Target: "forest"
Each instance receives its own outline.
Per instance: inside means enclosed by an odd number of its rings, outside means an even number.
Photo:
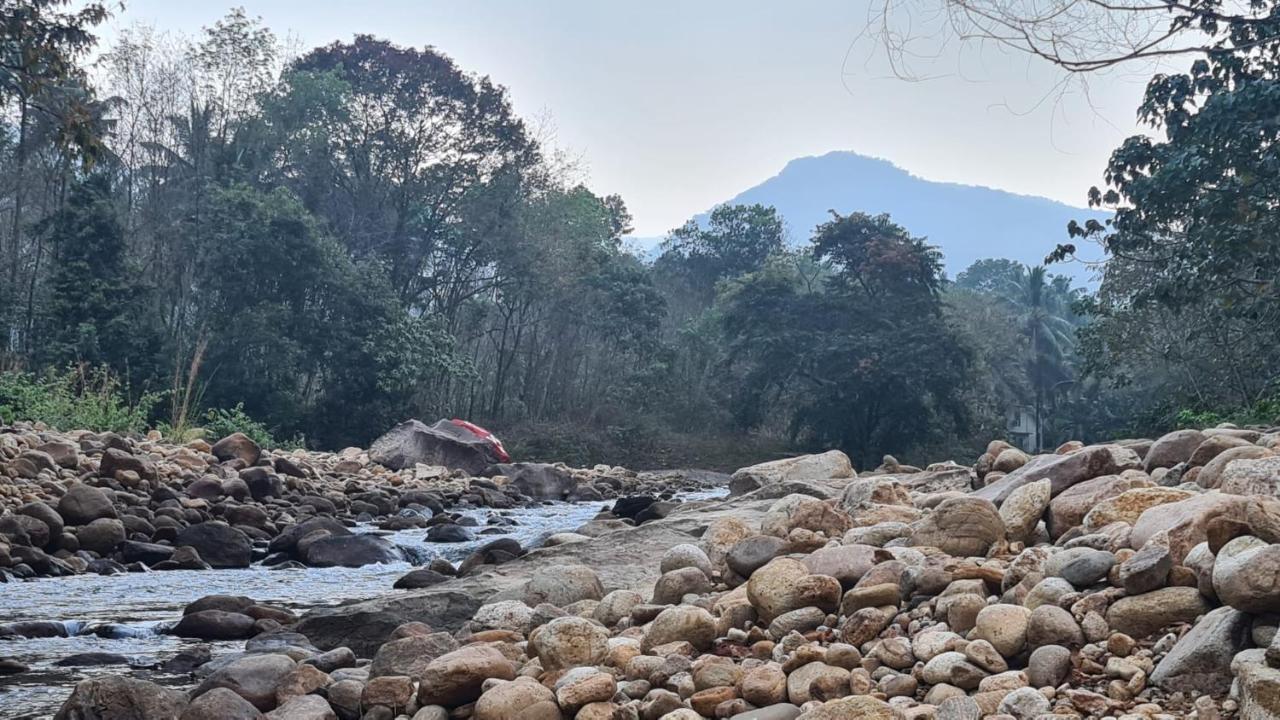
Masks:
[[[859,467],[945,455],[973,458],[992,439],[1009,435],[1011,413],[1030,416],[1032,448],[1210,422],[1272,423],[1280,420],[1276,208],[1280,185],[1271,61],[1226,50],[1208,55],[1185,73],[1154,76],[1139,114],[1151,131],[1118,147],[1091,204],[1114,211],[1113,221],[1081,223],[1027,243],[1043,244],[1047,265],[1032,267],[994,257],[947,278],[938,248],[885,215],[836,214],[816,228],[788,228],[771,206],[723,206],[670,232],[655,257],[638,253],[625,240],[631,223],[623,197],[596,194],[546,127],[517,115],[501,82],[462,69],[441,49],[404,47],[370,36],[299,51],[240,9],[189,39],[135,25],[104,46],[95,33],[110,14],[106,4],[27,0],[3,3],[0,90],[0,420],[22,419],[182,436],[204,425],[247,428],[272,441],[328,449],[364,444],[403,418],[465,417],[499,432],[522,457],[634,465],[729,467],[820,446],[844,448]],[[1075,287],[1057,268],[1080,242],[1101,242],[1108,255],[1092,288]]]

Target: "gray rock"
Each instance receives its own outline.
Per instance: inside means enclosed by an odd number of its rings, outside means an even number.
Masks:
[[[1174,647],[1156,667],[1151,676],[1150,681],[1170,693],[1225,695],[1230,689],[1233,679],[1230,667],[1231,659],[1249,643],[1250,616],[1229,607],[1222,607],[1206,614]]]
[[[1149,542],[1119,567],[1119,580],[1128,595],[1136,595],[1151,591],[1163,586],[1173,565],[1173,560],[1168,547],[1156,542]]]
[[[1072,548],[1057,553],[1050,557],[1045,564],[1045,575],[1061,577],[1077,588],[1087,587],[1106,577],[1117,558],[1110,552],[1088,548]]]
[[[418,420],[409,420],[397,425],[373,442],[368,451],[370,460],[395,470],[410,468],[419,463],[461,469],[473,475],[479,475],[490,466],[502,461],[490,442],[447,420],[441,420],[429,427]]]
[[[1026,671],[1031,686],[1036,688],[1045,687],[1056,687],[1063,683],[1069,675],[1072,666],[1071,657],[1071,652],[1068,648],[1057,645],[1044,645],[1031,652]]]

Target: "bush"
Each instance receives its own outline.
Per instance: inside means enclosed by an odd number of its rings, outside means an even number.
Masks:
[[[72,367],[62,373],[52,372],[42,376],[19,372],[0,373],[0,419],[7,423],[19,421],[40,422],[60,430],[88,429],[97,432],[141,433],[147,429],[151,411],[163,397],[163,393],[144,393],[132,401],[122,383],[106,367],[92,368]]]
[[[208,438],[212,441],[239,432],[245,435],[264,448],[273,448],[279,446],[272,434],[264,424],[251,418],[244,410],[243,403],[238,403],[232,409],[209,409],[204,416],[204,429]]]

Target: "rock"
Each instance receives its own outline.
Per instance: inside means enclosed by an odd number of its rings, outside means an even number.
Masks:
[[[686,568],[695,568],[701,571],[707,578],[711,578],[714,572],[710,558],[700,547],[690,544],[682,544],[669,549],[663,556],[660,563],[660,572],[664,573]]]
[[[552,671],[578,667],[595,665],[603,661],[608,649],[609,634],[602,626],[590,620],[578,617],[569,616],[556,618],[535,630],[530,637],[530,649],[541,660],[543,668]]]
[[[807,455],[768,462],[737,470],[732,476],[729,487],[731,495],[739,495],[769,485],[794,481],[803,482],[822,481],[830,479],[849,479],[856,476],[849,458],[843,452],[833,450],[821,454]]]
[[[642,652],[648,652],[655,647],[678,641],[688,641],[696,650],[705,651],[711,648],[717,636],[716,619],[703,608],[686,605],[678,605],[664,610],[654,619],[642,639],[640,648]]]
[[[268,711],[277,707],[276,687],[295,667],[294,661],[285,655],[273,654],[245,655],[222,666],[209,675],[192,693],[193,698],[220,687],[232,690],[261,711]]]
[[[1208,489],[1220,488],[1226,471],[1230,464],[1237,460],[1252,460],[1274,456],[1274,450],[1253,445],[1240,446],[1224,450],[1203,466],[1196,479],[1197,484]],[[1251,468],[1247,465],[1243,465],[1240,470],[1245,474],[1251,474]]]
[[[1212,579],[1214,591],[1222,602],[1238,610],[1254,613],[1280,612],[1280,588],[1275,581],[1280,575],[1280,545],[1269,544],[1255,537],[1246,535],[1233,539],[1220,549],[1213,566]]]
[[[268,720],[337,720],[337,716],[327,701],[318,695],[305,695],[292,698],[287,702],[264,716]]]
[[[1087,587],[1106,577],[1116,560],[1115,555],[1109,552],[1087,548],[1071,548],[1059,552],[1051,556],[1045,564],[1044,571],[1046,575],[1065,579],[1077,588]]]
[[[1074,527],[1081,525],[1088,512],[1105,500],[1132,489],[1154,486],[1150,479],[1143,473],[1133,471],[1118,475],[1109,475],[1082,482],[1065,490],[1050,502],[1046,523],[1051,537],[1055,539]]]
[[[811,574],[830,576],[838,580],[843,588],[852,588],[874,565],[887,558],[883,551],[869,545],[853,544],[835,546],[821,548],[804,557],[802,561]]]
[[[214,568],[244,568],[249,566],[252,558],[252,542],[243,532],[221,521],[209,521],[190,526],[178,533],[175,544],[181,546],[189,546],[195,549],[203,560]]]
[[[1135,638],[1142,638],[1172,624],[1193,622],[1198,616],[1208,611],[1208,605],[1197,589],[1189,587],[1167,587],[1140,595],[1121,598],[1110,605],[1106,613],[1106,621],[1111,628],[1120,630]]]
[[[374,564],[385,564],[405,561],[404,553],[397,547],[383,538],[368,534],[355,534],[342,536],[330,536],[308,544],[302,558],[306,564],[313,567],[346,567],[351,568]]]
[[[789,558],[777,558],[753,573],[747,584],[748,598],[759,614],[761,622],[768,623],[779,615],[799,608],[813,606],[829,612],[835,610],[841,600],[841,588],[839,582],[828,576],[810,574],[804,564]]]
[[[976,689],[983,678],[987,676],[985,672],[968,661],[963,653],[951,651],[941,653],[928,661],[924,666],[921,672],[924,681],[933,685],[944,684],[952,685],[963,690],[969,690]]]
[[[1051,484],[1047,479],[1026,484],[1014,490],[999,508],[999,514],[1005,525],[1008,538],[1012,541],[1020,541],[1025,542],[1030,539],[1033,532],[1051,501]],[[1001,458],[1011,452],[1021,452],[1011,449],[1003,452]]]
[[[180,620],[169,632],[179,637],[209,640],[224,640],[247,639],[254,634],[254,618],[244,614],[219,610],[203,610],[184,615]]]
[[[840,537],[852,527],[852,521],[848,515],[827,502],[800,494],[791,494],[779,500],[771,507],[761,524],[761,533],[786,539],[796,528],[822,533],[829,538]]]
[[[1037,455],[1024,465],[1000,479],[972,493],[971,497],[989,500],[997,504],[1001,503],[1018,487],[1047,478],[1051,483],[1051,495],[1056,496],[1076,484],[1106,475],[1115,475],[1125,470],[1140,468],[1141,462],[1134,450],[1118,445],[1092,445],[1065,454]]]
[[[235,459],[240,460],[247,467],[256,466],[261,456],[261,449],[256,442],[242,433],[237,432],[221,439],[213,445],[210,451],[219,461],[224,462]]]
[[[1144,469],[1149,473],[1158,468],[1170,468],[1191,459],[1194,452],[1206,439],[1205,434],[1199,430],[1193,429],[1184,429],[1170,432],[1156,440],[1148,451],[1144,459]]]
[[[490,474],[507,476],[510,484],[523,494],[539,501],[553,500],[560,501],[566,500],[577,489],[578,484],[568,469],[560,466],[544,463],[515,463],[496,465],[488,470]]]
[[[914,546],[934,546],[952,556],[985,556],[991,546],[1005,537],[1005,525],[994,504],[989,501],[972,496],[956,497],[945,501],[936,508],[933,513],[915,524],[908,544]]]
[[[1280,717],[1280,670],[1261,664],[1245,664],[1240,669],[1238,677],[1240,704],[1239,717],[1243,720],[1274,720]]]
[[[1221,492],[1238,495],[1263,495],[1273,497],[1280,493],[1280,457],[1268,456],[1255,459],[1237,459],[1232,461],[1223,468],[1220,475],[1220,486]]]
[[[423,672],[419,683],[418,700],[421,705],[442,705],[446,707],[455,707],[478,700],[483,684],[487,679],[514,680],[515,672],[511,662],[493,647],[481,645],[470,645],[444,655],[432,661]]]
[[[542,603],[549,603],[562,608],[582,600],[600,600],[604,595],[604,589],[596,572],[585,565],[554,565],[546,568],[532,576],[524,587],[523,601],[532,608]]]
[[[1230,668],[1232,658],[1241,650],[1248,646],[1250,623],[1249,616],[1230,607],[1222,607],[1208,613],[1188,632],[1160,662],[1150,676],[1151,682],[1169,692],[1180,692],[1192,695],[1205,694],[1223,697],[1230,689],[1234,678]]]
[[[148,682],[123,676],[101,676],[80,681],[55,715],[53,720],[178,720],[187,703],[185,695],[177,691]]]
[[[387,642],[380,647],[369,668],[369,676],[373,678],[385,676],[400,676],[419,677],[428,664],[436,658],[458,649],[458,644],[450,634],[441,632],[404,637]]]
[[[1158,534],[1163,533],[1169,538],[1167,542],[1174,564],[1179,565],[1194,546],[1207,540],[1207,524],[1219,518],[1238,520],[1244,519],[1251,501],[1243,497],[1217,492],[1207,492],[1181,501],[1157,506],[1146,510],[1134,524],[1130,539],[1130,548],[1139,549]]]
[[[115,547],[126,540],[126,532],[123,524],[120,520],[112,518],[99,518],[80,528],[76,534],[76,537],[81,549],[91,551],[104,556],[112,552]]]
[[[1053,605],[1042,605],[1033,610],[1029,620],[1027,634],[1027,645],[1031,648],[1054,645],[1080,649],[1085,643],[1085,638],[1080,626],[1067,610]]]
[[[1057,645],[1043,645],[1033,650],[1029,658],[1026,672],[1031,686],[1035,688],[1046,687],[1057,687],[1067,679],[1071,670],[1071,652],[1068,648]]]
[[[67,525],[86,525],[97,519],[118,517],[111,499],[100,489],[81,483],[74,483],[68,487],[66,493],[59,499],[57,511]]]
[[[259,710],[246,700],[227,688],[216,688],[198,697],[181,712],[180,720],[260,720],[264,717]]]
[[[449,580],[451,577],[427,568],[417,568],[398,578],[393,585],[393,589],[419,589],[429,587]]]
[[[1018,655],[1026,646],[1029,623],[1032,612],[1024,607],[1006,604],[989,605],[978,613],[972,638],[986,640],[1004,657],[1009,658]]]
[[[764,535],[757,535],[747,538],[733,545],[726,554],[726,562],[729,568],[742,577],[750,577],[754,572],[774,559],[783,549],[786,545],[786,541],[781,538]]]
[[[453,469],[461,469],[472,475],[481,475],[486,468],[502,461],[489,441],[447,420],[441,420],[429,427],[417,420],[408,420],[397,425],[373,442],[368,451],[369,459],[393,470],[411,468],[418,464],[444,466]]]
[[[1118,578],[1127,595],[1138,595],[1158,589],[1164,585],[1173,566],[1173,561],[1168,548],[1157,542],[1149,542],[1136,553],[1123,562],[1119,567]]]
[[[554,692],[528,677],[508,682],[499,682],[483,694],[475,705],[474,720],[561,720],[562,716]]]

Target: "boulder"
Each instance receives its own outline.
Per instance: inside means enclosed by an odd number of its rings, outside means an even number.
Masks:
[[[1222,492],[1237,495],[1262,495],[1274,497],[1280,494],[1280,457],[1271,456],[1254,459],[1236,459],[1229,462],[1221,472],[1218,486]]]
[[[1175,623],[1190,623],[1209,610],[1208,603],[1195,587],[1166,587],[1141,595],[1124,597],[1111,604],[1106,613],[1106,621],[1110,628],[1120,630],[1135,638],[1142,638]]]
[[[246,700],[227,688],[215,688],[197,698],[183,710],[179,720],[260,720],[264,717],[261,712]]]
[[[404,553],[397,546],[378,536],[367,534],[354,534],[341,536],[329,536],[308,544],[303,555],[303,562],[313,567],[346,567],[351,568],[374,564],[385,564],[405,561]]]
[[[101,518],[116,518],[117,514],[110,497],[103,490],[81,483],[74,483],[68,487],[67,492],[59,499],[57,511],[67,525],[84,525]]]
[[[125,541],[126,535],[124,525],[120,520],[112,518],[99,518],[80,528],[76,533],[76,537],[81,549],[95,552],[104,556],[110,553],[116,546]]]
[[[1181,463],[1189,461],[1197,448],[1207,439],[1202,431],[1194,429],[1183,429],[1174,431],[1163,435],[1152,444],[1144,459],[1144,468],[1148,473],[1158,468],[1170,468]]]
[[[1155,668],[1150,677],[1151,682],[1170,693],[1179,692],[1192,696],[1202,694],[1225,696],[1231,688],[1234,677],[1231,671],[1231,662],[1235,655],[1249,645],[1250,625],[1249,615],[1229,607],[1222,607],[1208,613],[1186,634],[1177,643]]]
[[[287,656],[279,654],[249,654],[231,661],[212,672],[191,694],[194,699],[216,688],[226,688],[241,696],[259,710],[265,712],[273,709],[277,706],[276,687],[295,667],[295,662]]]
[[[1046,524],[1051,537],[1055,539],[1074,527],[1080,526],[1088,513],[1102,501],[1119,495],[1131,489],[1153,487],[1154,483],[1144,473],[1130,473],[1116,475],[1108,475],[1081,482],[1063,491],[1051,500],[1046,520]]]
[[[244,614],[219,610],[203,610],[184,615],[169,632],[179,637],[207,640],[224,640],[247,639],[254,634],[254,618]]]
[[[550,671],[596,665],[603,661],[608,650],[609,633],[602,625],[580,617],[569,616],[556,618],[536,629],[530,636],[530,649],[541,662],[543,668]]]
[[[482,695],[475,705],[473,720],[561,720],[562,716],[554,691],[529,678],[523,678],[507,682],[499,682]]]
[[[213,568],[244,568],[250,565],[252,557],[252,542],[244,532],[221,521],[209,521],[187,527],[180,532],[175,541],[176,546],[189,546],[195,549],[201,558]]]
[[[578,486],[571,472],[563,466],[546,463],[523,463],[499,464],[488,469],[486,473],[490,475],[503,475],[507,477],[511,486],[519,490],[522,494],[539,501],[553,500],[560,501],[568,499]]]
[[[1143,512],[1134,524],[1130,539],[1130,548],[1139,549],[1158,534],[1163,533],[1168,539],[1167,544],[1175,565],[1179,565],[1194,546],[1207,540],[1207,525],[1216,519],[1243,520],[1247,515],[1251,501],[1244,497],[1211,491],[1176,502],[1158,505]]]
[[[1037,455],[1024,465],[1000,479],[972,493],[973,497],[984,499],[1000,504],[1018,487],[1047,478],[1051,484],[1051,496],[1056,496],[1068,488],[1085,481],[1106,475],[1117,474],[1125,470],[1139,468],[1141,462],[1134,450],[1118,445],[1092,445],[1065,454]]]
[[[491,442],[448,420],[440,420],[430,427],[417,420],[408,420],[397,425],[373,442],[368,451],[370,460],[394,470],[412,468],[417,464],[434,465],[463,470],[472,475],[481,475],[489,466],[502,462]]]
[[[584,565],[554,565],[543,569],[530,578],[524,587],[523,600],[528,606],[534,607],[542,603],[548,603],[562,608],[582,600],[601,600],[605,594],[597,572]]]
[[[53,720],[178,720],[187,702],[185,694],[175,690],[134,678],[108,675],[80,681],[55,715]]]
[[[914,525],[909,544],[913,546],[935,546],[951,556],[985,556],[992,545],[1005,538],[1005,525],[995,505],[991,501],[971,496],[952,498],[943,502],[928,516]]]
[[[1251,460],[1275,456],[1274,450],[1253,445],[1246,446],[1230,448],[1221,452],[1203,466],[1196,478],[1196,482],[1202,487],[1209,489],[1219,488],[1226,470],[1235,460]]]
[[[493,647],[482,645],[470,645],[436,658],[429,664],[420,677],[418,693],[418,700],[421,705],[440,705],[451,708],[473,702],[480,697],[484,682],[491,679],[514,680],[515,670],[511,662]]]
[[[1234,538],[1223,546],[1217,555],[1212,570],[1212,582],[1215,593],[1222,602],[1238,610],[1251,613],[1280,612],[1280,586],[1275,582],[1280,575],[1280,545],[1270,544],[1258,538],[1246,535]]]
[[[825,481],[831,479],[848,479],[857,477],[848,456],[837,449],[820,454],[806,455],[767,462],[737,470],[732,476],[729,487],[731,495],[744,494],[768,485],[794,481],[803,482]]]
[[[1047,479],[1029,483],[1013,491],[999,509],[999,514],[1005,525],[1008,538],[1012,541],[1027,542],[1035,530],[1051,500],[1051,483]],[[1006,450],[1002,456],[1014,450]]]
[[[212,446],[210,453],[222,462],[237,459],[244,463],[246,467],[256,465],[261,457],[261,449],[257,443],[243,433],[237,432],[219,440]]]

